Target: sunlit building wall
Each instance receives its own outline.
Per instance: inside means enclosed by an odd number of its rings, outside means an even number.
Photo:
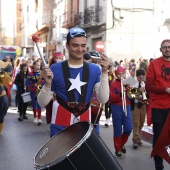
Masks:
[[[106,23],[107,21],[106,45],[106,51],[107,55],[112,57],[116,60],[119,61],[124,58],[130,58],[128,59],[134,58],[138,59],[141,56],[148,59],[151,58],[160,56],[159,49],[162,39],[170,37],[169,31],[164,23],[167,18],[170,18],[168,10],[168,6],[170,5],[170,1],[166,0],[165,1],[161,0],[145,0],[141,1],[135,0],[107,0],[107,18]]]
[[[0,0],[0,24],[1,38],[3,39],[3,43],[6,45],[15,45],[20,46],[21,40],[21,32],[20,28],[21,14],[20,10],[21,0]]]

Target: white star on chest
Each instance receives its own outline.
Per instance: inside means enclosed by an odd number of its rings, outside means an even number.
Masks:
[[[71,83],[71,85],[69,89],[67,90],[70,91],[74,89],[76,89],[79,93],[81,96],[81,88],[80,87],[88,83],[86,82],[84,82],[80,81],[80,72],[75,79],[69,78],[69,80]]]

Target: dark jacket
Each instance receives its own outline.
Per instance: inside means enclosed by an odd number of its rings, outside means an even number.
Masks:
[[[25,93],[23,92],[28,92],[28,89],[25,84],[26,79],[27,75],[26,74],[22,74],[19,72],[16,77],[14,81],[14,82],[17,86],[17,93],[20,94]]]

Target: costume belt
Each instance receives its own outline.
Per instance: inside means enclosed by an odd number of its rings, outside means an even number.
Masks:
[[[84,113],[89,107],[90,106],[90,102],[88,103],[83,103],[85,104],[78,102],[67,102],[63,100],[63,99],[58,96],[57,95],[56,99],[61,106],[64,107],[64,108],[72,113],[77,117]]]

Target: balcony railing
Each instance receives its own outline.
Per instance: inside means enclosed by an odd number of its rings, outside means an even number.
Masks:
[[[90,7],[85,9],[84,12],[84,25],[91,25],[96,24],[102,22],[102,7],[100,6],[90,6]]]
[[[74,16],[72,11],[67,11],[69,12],[65,12],[63,15],[64,21],[63,22],[63,26],[61,27],[65,28],[69,28],[73,26],[74,26]]]
[[[51,15],[46,15],[42,17],[42,25],[46,24],[50,24],[51,23],[53,19]]]
[[[78,26],[81,27],[82,26],[84,22],[83,21],[83,14],[84,13],[80,12],[74,15],[74,26]]]

